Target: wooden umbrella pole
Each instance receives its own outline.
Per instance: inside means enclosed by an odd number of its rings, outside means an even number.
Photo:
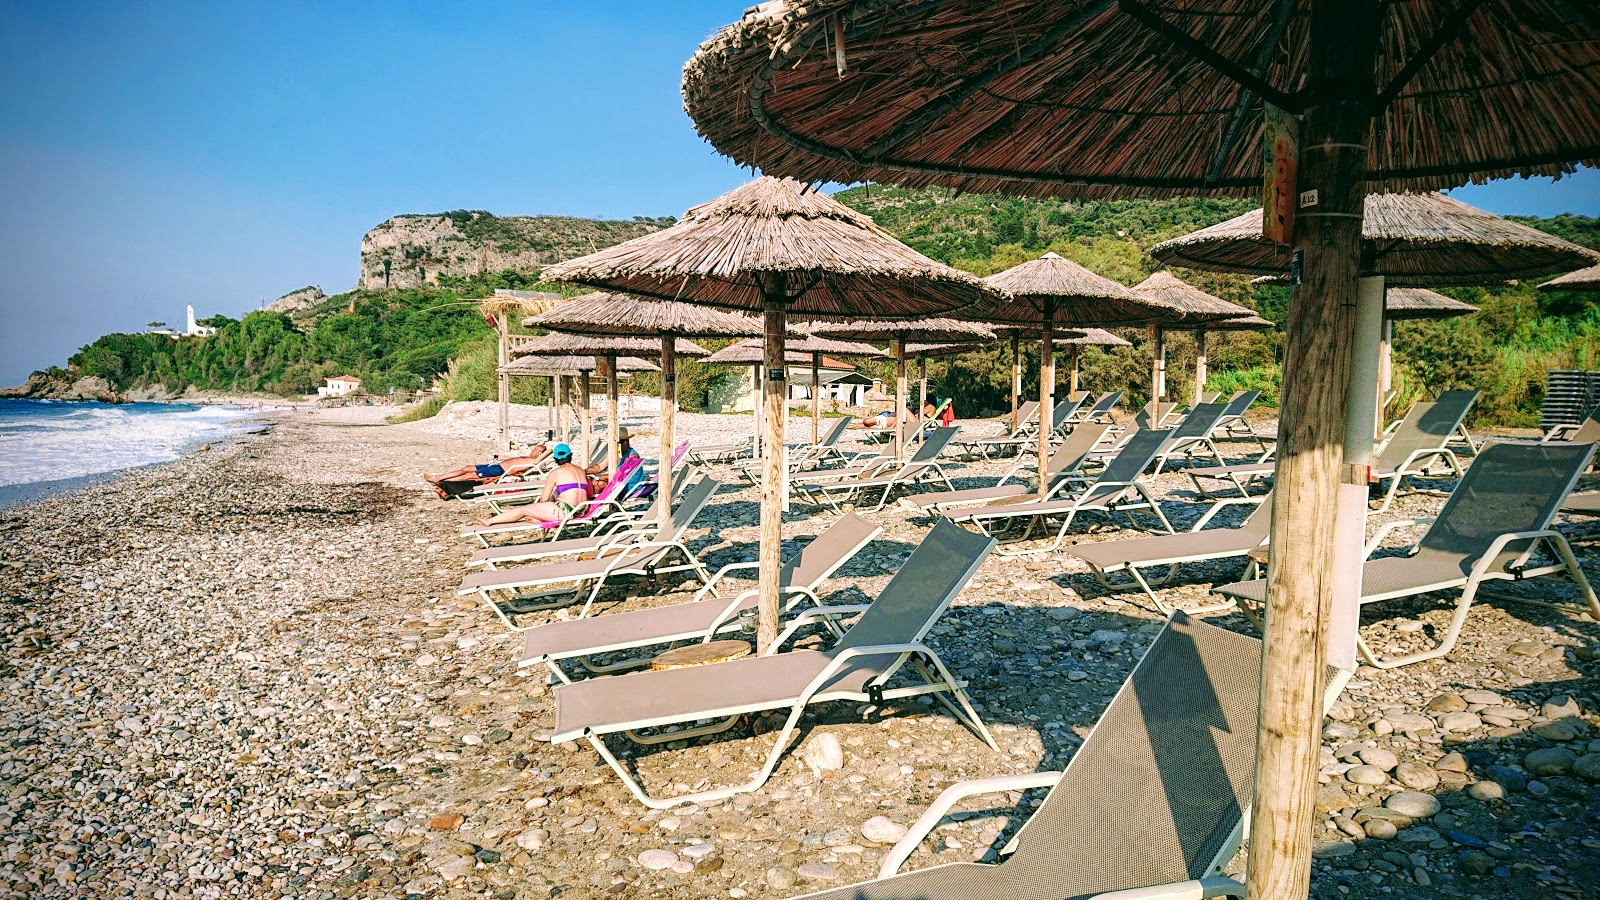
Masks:
[[[907,408],[909,399],[905,353],[905,340],[900,338],[895,341],[897,367],[894,418],[896,425],[894,440],[894,451],[897,459],[903,459],[906,440],[906,420],[909,416]]]
[[[1041,340],[1039,418],[1037,455],[1038,495],[1042,499],[1049,490],[1048,475],[1050,448],[1051,425],[1054,421],[1053,413],[1054,401],[1055,371],[1053,351],[1053,302],[1047,302],[1045,306]]]
[[[1074,343],[1070,345],[1069,353],[1071,366],[1070,377],[1070,386],[1071,394],[1075,396],[1079,393],[1080,389],[1079,355],[1080,349],[1080,344]]]
[[[557,376],[551,374],[550,379],[550,384],[547,397],[546,440],[553,444],[557,430]]]
[[[928,403],[927,380],[927,358],[924,356],[919,358],[918,362],[919,388],[919,401],[918,408],[920,416],[920,411],[926,409]]]
[[[763,354],[766,371],[764,389],[765,411],[766,454],[763,458],[760,513],[757,651],[764,654],[775,643],[778,634],[779,598],[782,541],[783,437],[782,432],[786,390],[784,355],[786,319],[786,278],[780,274],[770,274],[763,278],[764,347]]]
[[[1392,388],[1392,358],[1393,320],[1386,316],[1383,323],[1379,360],[1379,376],[1377,394],[1377,409],[1375,425],[1375,437],[1380,437],[1385,426],[1386,402]]]
[[[509,431],[509,375],[504,371],[509,362],[509,346],[508,313],[501,313],[496,318],[497,339],[498,343],[497,390],[498,407],[497,412],[497,450],[503,453],[509,451],[510,446]]]
[[[580,372],[578,388],[578,401],[580,405],[580,421],[583,434],[581,439],[583,465],[587,467],[592,456],[591,390],[590,385],[591,371]]]
[[[1021,425],[1020,420],[1021,367],[1020,360],[1020,338],[1014,332],[1010,339],[1012,363],[1011,384],[1011,428],[1014,433]]]
[[[765,396],[764,391],[763,366],[758,363],[752,366],[753,394],[752,411],[753,419],[752,454],[754,459],[762,459],[766,441],[762,430],[762,411]]]
[[[1157,324],[1155,328],[1155,343],[1154,347],[1155,363],[1155,375],[1154,388],[1155,398],[1158,402],[1167,395],[1166,386],[1166,361],[1165,328]]]
[[[1328,99],[1305,113],[1297,191],[1317,190],[1318,205],[1297,210],[1293,244],[1302,257],[1302,282],[1291,292],[1278,446],[1272,507],[1256,771],[1246,884],[1248,900],[1293,900],[1308,897],[1326,651],[1323,628],[1331,616],[1334,582],[1335,522],[1341,475],[1347,385],[1354,340],[1354,315],[1371,115],[1362,95],[1371,87],[1379,17],[1377,0],[1312,0],[1308,93]]]
[[[620,419],[618,387],[617,356],[607,356],[605,361],[607,385],[607,439],[611,473],[614,475],[621,464],[620,453]]]
[[[672,461],[674,446],[674,423],[677,400],[675,360],[675,337],[665,333],[661,338],[660,439],[657,478],[658,514],[662,535],[670,534]]]
[[[1204,392],[1207,375],[1207,329],[1202,325],[1196,331],[1196,347],[1195,380],[1193,395],[1193,402],[1196,406],[1202,402],[1201,397]]]
[[[566,389],[566,377],[557,373],[554,377],[556,423],[556,442],[565,442],[568,438],[566,401],[565,397]]]
[[[817,352],[812,352],[811,383],[812,428],[811,443],[814,448],[820,441],[820,411],[819,388],[819,371],[821,354]]]

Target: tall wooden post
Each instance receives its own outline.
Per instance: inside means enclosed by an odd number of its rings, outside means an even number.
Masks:
[[[1393,320],[1385,316],[1383,323],[1379,360],[1379,374],[1377,394],[1377,409],[1375,425],[1375,437],[1380,436],[1385,426],[1386,402],[1392,388],[1392,358]]]
[[[1293,247],[1301,256],[1302,283],[1292,289],[1287,334],[1270,543],[1257,758],[1247,874],[1247,900],[1294,900],[1308,897],[1326,651],[1323,628],[1331,613],[1334,582],[1335,522],[1340,484],[1352,479],[1342,464],[1346,398],[1352,348],[1371,114],[1365,102],[1371,93],[1379,17],[1378,0],[1312,0],[1307,91],[1320,102],[1304,114],[1297,192],[1317,191],[1317,204],[1296,210]]]
[[[1053,350],[1053,319],[1054,299],[1046,299],[1041,330],[1041,347],[1039,393],[1039,418],[1037,456],[1038,496],[1042,499],[1049,490],[1048,473],[1054,404],[1055,370]]]
[[[554,376],[555,394],[556,422],[556,441],[565,443],[569,437],[569,425],[566,395],[567,391],[566,376],[558,374]]]
[[[820,410],[819,387],[819,373],[821,352],[813,352],[811,362],[811,385],[812,427],[811,444],[815,447],[820,441]]]
[[[927,378],[927,357],[922,355],[918,360],[919,394],[919,402],[918,406],[919,416],[921,411],[927,407],[928,403]]]
[[[550,383],[547,395],[546,441],[553,446],[557,429],[557,386],[558,376],[551,374]]]
[[[894,439],[894,449],[897,460],[905,457],[906,432],[906,421],[909,417],[909,397],[904,338],[897,338],[895,342],[896,356],[896,389],[894,397],[896,429]]]
[[[669,334],[662,334],[661,340],[660,429],[657,475],[658,514],[662,536],[669,533],[671,510],[671,485],[674,442],[675,415],[677,403],[675,355],[675,337]]]
[[[1072,395],[1076,396],[1080,391],[1080,381],[1079,356],[1081,345],[1075,342],[1069,345],[1069,352],[1071,369],[1070,374],[1070,390]]]
[[[508,314],[503,312],[496,316],[497,341],[498,339],[497,392],[498,399],[496,447],[499,452],[504,453],[510,449],[509,428],[509,376],[505,370],[509,362],[509,343]]]
[[[1196,330],[1196,347],[1195,380],[1193,395],[1193,405],[1199,405],[1202,401],[1207,375],[1207,329],[1203,325]]]
[[[620,417],[618,387],[617,356],[605,357],[607,401],[607,426],[608,456],[610,463],[610,471],[614,475],[621,463],[620,452]]]
[[[1153,412],[1159,412],[1159,402],[1166,392],[1165,375],[1165,329],[1158,324],[1149,326],[1152,345],[1152,394],[1151,399]],[[1155,415],[1151,425],[1159,425],[1160,419],[1159,415]]]
[[[766,442],[762,427],[763,415],[763,408],[765,401],[763,370],[763,364],[757,363],[752,368],[753,391],[752,412],[753,419],[752,452],[753,460],[763,459],[763,451]]]
[[[587,468],[592,457],[592,442],[591,395],[590,378],[592,373],[588,371],[580,371],[578,387],[578,396],[577,400],[580,405],[580,420],[582,432],[582,437],[581,441],[583,466]]]
[[[764,391],[766,450],[762,462],[762,476],[760,514],[757,650],[764,653],[775,642],[778,634],[779,599],[782,542],[783,442],[783,417],[785,413],[786,385],[784,366],[784,350],[786,327],[787,279],[781,273],[763,276],[764,351],[765,375]]]
[[[1010,345],[1012,361],[1011,386],[1011,428],[1014,433],[1020,426],[1020,403],[1021,383],[1022,379],[1020,357],[1020,338],[1014,331],[1010,338]]]

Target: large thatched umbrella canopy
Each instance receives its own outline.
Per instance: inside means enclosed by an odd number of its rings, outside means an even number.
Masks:
[[[1221,299],[1190,284],[1163,270],[1153,274],[1130,290],[1140,297],[1166,306],[1171,312],[1151,324],[1152,352],[1152,405],[1166,395],[1165,331],[1171,327],[1188,328],[1195,330],[1196,347],[1194,401],[1198,404],[1206,379],[1206,338],[1208,330],[1216,330],[1212,323],[1233,322],[1232,331],[1256,326],[1243,324],[1254,315],[1253,310]]]
[[[579,355],[559,355],[553,356],[525,355],[519,357],[500,369],[508,375],[546,377],[555,375],[576,376],[598,370],[599,361],[595,356]],[[658,366],[646,360],[633,357],[617,357],[617,371],[626,373],[659,372]]]
[[[1494,215],[1439,193],[1377,194],[1366,196],[1362,229],[1363,275],[1383,276],[1389,286],[1494,284],[1517,278],[1537,278],[1585,264],[1592,259],[1592,252],[1555,236]],[[1262,209],[1256,209],[1224,222],[1153,246],[1150,254],[1167,264],[1197,269],[1258,275],[1277,275],[1290,271],[1291,249],[1262,235]]]
[[[758,646],[763,652],[776,640],[782,528],[780,501],[785,480],[781,453],[787,378],[782,358],[787,316],[885,317],[934,316],[982,309],[996,297],[973,276],[930,259],[907,247],[863,215],[798,182],[763,176],[688,212],[672,227],[545,269],[543,278],[661,299],[764,313],[767,379],[764,388],[766,450],[763,468],[760,544]]]
[[[1544,283],[1539,286],[1538,290],[1543,292],[1562,291],[1600,291],[1600,265],[1593,265],[1585,268],[1573,271]]]
[[[896,424],[894,443],[896,456],[904,454],[909,401],[906,365],[908,357],[906,348],[909,342],[938,343],[980,343],[997,339],[994,332],[973,322],[938,317],[910,320],[864,320],[853,322],[817,322],[812,329],[814,334],[828,337],[892,343],[896,362],[896,382],[894,415]]]
[[[603,369],[607,372],[610,407],[608,426],[612,471],[619,462],[617,432],[618,411],[616,386],[618,373],[658,372],[659,368],[646,360],[631,356],[620,357],[608,352],[598,338],[586,350],[571,346],[560,346],[548,334],[523,343],[514,350],[516,358],[498,369],[501,377],[524,376],[547,377],[551,382],[548,428],[565,436],[566,426],[563,420],[568,413],[570,396],[565,386],[576,383],[580,386],[578,402],[581,443],[579,458],[589,460],[590,438],[588,381],[590,374]]]
[[[1436,190],[1486,178],[1560,174],[1600,162],[1600,20],[1591,5],[1561,0],[1217,0],[1201,3],[1100,0],[1043,4],[1021,0],[949,0],[895,5],[872,0],[779,0],[763,4],[707,41],[684,70],[685,105],[703,135],[741,163],[820,182],[885,181],[1045,196],[1256,195],[1268,171],[1273,229],[1302,255],[1288,318],[1277,478],[1296,489],[1274,492],[1260,722],[1247,878],[1249,900],[1292,900],[1308,894],[1317,766],[1316,743],[1327,646],[1349,667],[1359,613],[1359,564],[1366,490],[1343,456],[1361,451],[1362,435],[1346,423],[1348,383],[1359,321],[1381,321],[1382,295],[1357,298],[1363,196],[1370,190]]]
[[[1425,288],[1409,287],[1390,287],[1385,294],[1385,317],[1390,320],[1433,319],[1449,318],[1472,314],[1478,311],[1478,307],[1446,296]]]
[[[619,391],[617,359],[620,354],[660,359],[664,342],[658,339],[643,337],[622,337],[553,331],[525,343],[517,349],[518,353],[554,354],[567,353],[593,354],[605,361],[607,405],[607,444],[611,469],[614,473],[621,464]],[[674,357],[705,357],[710,351],[686,339],[678,338],[672,341]],[[583,381],[583,430],[585,446],[589,439],[588,406],[588,380]],[[535,317],[524,319],[524,325],[534,327],[538,325]]]
[[[512,315],[541,312],[564,299],[560,294],[549,292],[496,289],[491,296],[476,300],[480,312],[495,326],[497,337],[497,367],[502,368],[510,362],[512,342],[509,327]],[[510,376],[500,372],[497,376],[497,447],[502,451],[509,449],[509,432]]]

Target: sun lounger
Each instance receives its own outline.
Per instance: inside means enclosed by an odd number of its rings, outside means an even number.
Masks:
[[[922,512],[939,511],[1037,492],[1037,488],[1030,490],[1024,480],[1027,475],[1036,472],[1036,466],[1032,460],[1024,460],[1003,474],[994,486],[928,493],[902,498],[900,502]],[[1074,479],[1081,484],[1089,480],[1079,474],[1090,453],[1110,429],[1110,425],[1091,423],[1077,426],[1062,445],[1053,452],[1046,464],[1051,483],[1047,489],[1047,495],[1052,495],[1069,486],[1064,481]]]
[[[485,547],[491,546],[490,539],[514,535],[522,538],[544,536],[552,540],[559,539],[568,527],[604,524],[615,514],[624,511],[623,490],[634,472],[643,464],[637,456],[623,461],[616,474],[595,497],[578,504],[571,516],[554,522],[523,521],[501,525],[479,526],[463,530],[460,535],[477,539]]]
[[[959,425],[936,429],[919,447],[915,454],[899,466],[872,477],[852,477],[823,482],[797,479],[791,482],[809,502],[828,505],[837,510],[846,502],[857,502],[862,493],[874,490],[880,491],[874,510],[882,508],[896,489],[924,482],[943,483],[947,491],[952,489],[948,476],[937,460],[959,429]]]
[[[1532,439],[1501,437],[1489,437],[1482,440],[1483,445],[1502,443],[1522,444],[1545,443],[1600,443],[1600,405],[1591,410],[1582,422],[1574,424],[1562,424],[1554,426],[1542,438]]]
[[[1155,458],[1155,475],[1160,475],[1169,462],[1179,457],[1191,465],[1196,458],[1206,458],[1214,460],[1216,465],[1222,465],[1222,456],[1213,439],[1213,434],[1225,414],[1228,404],[1209,402],[1196,405],[1171,432],[1170,437]]]
[[[756,609],[757,592],[751,588],[729,599],[706,599],[729,572],[755,570],[757,562],[732,563],[717,571],[690,602],[546,624],[524,631],[524,653],[519,666],[545,663],[555,679],[569,683],[572,679],[560,664],[573,660],[590,673],[607,674],[648,664],[650,656],[600,664],[592,663],[589,657],[684,641],[709,641],[720,632],[744,626]],[[834,520],[821,534],[783,562],[780,572],[780,593],[789,609],[804,599],[820,607],[819,587],[881,532],[882,527],[850,512]]]
[[[1013,439],[1024,438],[1030,433],[1034,433],[1034,417],[1038,408],[1038,401],[1027,401],[1018,408],[1015,428],[1011,427],[1010,423],[1012,418],[1010,415],[987,421],[1001,426],[999,432],[974,436],[971,440],[958,442],[956,446],[965,448],[970,445],[992,441],[1008,441]],[[963,426],[964,431],[972,431],[973,422],[965,422]]]
[[[659,529],[660,521],[653,508],[636,517],[617,520],[584,537],[491,546],[475,551],[466,565],[495,569],[536,560],[583,554],[594,554],[619,544],[632,544],[650,540]],[[700,491],[678,501],[673,508],[673,521],[694,522],[714,495],[709,491]]]
[[[1395,528],[1429,523],[1428,530],[1407,555],[1371,559],[1362,566],[1362,605],[1432,592],[1462,589],[1452,621],[1436,648],[1393,658],[1380,658],[1358,636],[1358,649],[1365,660],[1377,667],[1390,668],[1445,655],[1454,647],[1474,598],[1486,581],[1517,580],[1566,573],[1577,587],[1591,616],[1600,621],[1600,601],[1584,576],[1565,537],[1550,527],[1553,519],[1594,453],[1596,445],[1496,445],[1483,449],[1435,518],[1390,521],[1380,528],[1367,545],[1368,557]],[[1265,602],[1266,581],[1256,580],[1218,587],[1217,592],[1240,600],[1242,610]],[[1542,549],[1554,562],[1534,558]],[[1535,602],[1524,598],[1502,595],[1504,599]]]
[[[1110,391],[1101,395],[1092,406],[1085,408],[1080,406],[1078,410],[1069,420],[1069,424],[1079,424],[1087,422],[1114,425],[1113,411],[1124,395],[1125,391]]]
[[[1144,591],[1158,611],[1169,613],[1173,610],[1154,590],[1152,585],[1163,585],[1171,581],[1182,564],[1239,557],[1266,542],[1269,535],[1270,517],[1270,497],[1222,499],[1202,516],[1189,532],[1092,543],[1078,543],[1065,548],[1064,554],[1081,559],[1089,565],[1100,582],[1110,588],[1125,587],[1114,583],[1106,576],[1125,571],[1134,583]],[[1205,530],[1218,513],[1229,506],[1252,503],[1260,504],[1239,527]],[[1230,601],[1186,610],[1195,614],[1230,608],[1235,604]],[[1148,579],[1140,572],[1140,568],[1156,568],[1167,566],[1167,573],[1159,579]]]
[[[532,626],[517,626],[515,618],[524,614],[583,603],[577,616],[587,616],[603,588],[616,576],[631,575],[651,577],[679,571],[694,571],[704,583],[710,574],[695,554],[682,541],[691,521],[686,515],[674,514],[669,530],[657,533],[651,540],[611,545],[595,552],[593,557],[505,569],[481,571],[467,574],[458,588],[458,596],[478,595],[511,631],[522,631]],[[690,489],[679,511],[705,508],[698,496],[714,494],[720,483],[707,477]],[[540,593],[526,594],[527,589],[541,589]],[[563,585],[571,587],[560,591],[549,590]]]
[[[1257,433],[1244,419],[1244,414],[1259,399],[1261,391],[1238,391],[1228,400],[1222,416],[1213,430],[1213,437],[1237,440],[1242,439],[1255,441],[1263,451],[1267,449],[1266,439]]]
[[[1162,430],[1148,430],[1135,433],[1099,475],[1074,497],[1038,499],[1004,498],[975,507],[950,511],[951,519],[960,522],[969,522],[984,532],[1022,520],[1029,522],[1019,541],[1031,536],[1034,527],[1048,518],[1062,516],[1063,522],[1050,545],[1019,551],[1001,551],[1005,555],[1022,555],[1052,551],[1060,546],[1078,512],[1122,513],[1137,528],[1131,512],[1142,509],[1148,510],[1160,523],[1164,531],[1170,534],[1173,530],[1156,500],[1138,479],[1168,439],[1170,432]]]
[[[1063,771],[1005,775],[957,783],[944,790],[883,859],[877,880],[804,895],[807,900],[1188,900],[1244,896],[1244,886],[1220,874],[1239,849],[1252,793],[1259,710],[1261,642],[1208,624],[1177,612],[1172,615]],[[958,803],[970,797],[1049,788],[1049,792],[993,864],[961,861],[900,874],[901,867]],[[1323,713],[1330,708],[1350,676],[1335,669],[1323,696]]]
[[[1006,437],[963,441],[956,444],[963,454],[990,456],[994,454],[1024,453],[1037,450],[1038,437],[1036,428],[1024,425],[1020,432]],[[1082,405],[1083,399],[1066,398],[1057,403],[1052,411],[1050,431],[1053,437]]]
[[[803,714],[815,704],[840,700],[876,703],[930,694],[992,747],[997,748],[960,684],[923,638],[993,549],[993,541],[941,521],[929,533],[871,605],[809,611],[814,614],[860,611],[860,615],[831,649],[774,652],[810,621],[806,613],[794,619],[766,654],[702,666],[627,674],[558,685],[552,690],[556,719],[551,742],[587,739],[638,800],[652,808],[717,800],[759,788],[775,770]],[[662,798],[653,797],[606,744],[606,737],[620,734],[644,745],[691,739],[728,730],[743,715],[771,710],[789,711],[763,767],[746,783]],[[893,687],[897,673],[911,682]],[[643,730],[675,727],[679,729],[643,734]]]
[[[1562,511],[1571,514],[1594,516],[1600,516],[1600,490],[1595,492],[1575,493],[1570,495],[1563,504]]]
[[[689,451],[689,460],[696,465],[707,466],[734,462],[741,457],[752,454],[753,448],[753,437],[747,436],[739,440],[717,444],[711,444],[692,447]]]

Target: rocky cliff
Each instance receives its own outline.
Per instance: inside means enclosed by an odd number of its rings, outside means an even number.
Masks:
[[[414,288],[438,283],[441,277],[466,277],[504,271],[531,272],[543,266],[577,256],[664,228],[674,220],[636,217],[632,220],[598,220],[557,216],[501,217],[482,211],[456,211],[444,214],[395,216],[366,233],[361,244],[361,277],[357,287],[372,290]]]
[[[280,312],[293,315],[316,306],[325,300],[327,296],[320,287],[313,285],[290,292],[278,298],[265,308],[269,311]]]

